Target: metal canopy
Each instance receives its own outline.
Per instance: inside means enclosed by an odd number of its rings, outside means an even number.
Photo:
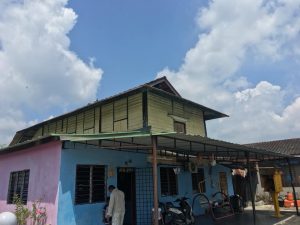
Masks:
[[[199,157],[216,160],[220,164],[225,164],[233,166],[239,164],[247,165],[249,172],[251,168],[249,163],[254,163],[264,161],[280,160],[285,159],[288,161],[292,156],[273,152],[267,150],[254,148],[247,146],[232,143],[208,138],[206,137],[182,134],[171,132],[164,132],[154,133],[147,131],[134,131],[130,132],[121,132],[90,134],[51,134],[49,137],[40,139],[32,140],[28,142],[24,142],[17,146],[13,146],[3,149],[0,154],[4,154],[9,152],[26,149],[26,146],[37,145],[45,141],[57,140],[83,143],[90,145],[94,145],[100,148],[129,151],[141,152],[152,155],[153,181],[153,201],[154,205],[153,218],[154,225],[158,225],[158,203],[157,174],[157,155],[172,156],[175,154],[177,160],[180,158],[189,161],[189,157]],[[250,190],[253,209],[253,223],[256,223],[254,196]],[[251,173],[249,173],[249,184],[251,190]]]
[[[64,141],[78,142],[95,145],[101,148],[122,150],[127,151],[134,151],[148,153],[150,154],[152,150],[152,144],[151,137],[157,137],[157,150],[158,154],[167,156],[168,155],[174,155],[183,157],[186,156],[200,156],[204,158],[209,158],[214,157],[218,163],[228,164],[241,163],[246,161],[245,154],[249,154],[249,158],[250,162],[258,162],[268,160],[277,160],[291,157],[291,156],[251,147],[213,139],[196,135],[189,135],[172,132],[161,132],[153,133],[146,131],[133,131],[131,132],[120,132],[91,134],[52,134],[52,136],[57,136]]]
[[[86,144],[92,144],[97,146],[100,148],[125,150],[130,151],[144,152],[148,154],[152,154],[153,184],[153,201],[154,205],[153,216],[153,225],[159,225],[158,212],[157,165],[157,155],[171,156],[175,153],[176,159],[181,159],[188,161],[190,157],[199,157],[210,159],[215,159],[217,163],[235,166],[239,164],[247,165],[247,169],[250,171],[250,163],[254,163],[262,161],[278,160],[287,159],[291,156],[260,149],[251,148],[243,145],[235,144],[223,141],[211,139],[206,137],[189,135],[174,133],[166,133],[162,132],[158,133],[145,132],[141,131],[137,131],[133,132],[104,133],[100,134],[53,134],[62,140],[76,142],[83,142]],[[252,182],[251,173],[249,173],[249,184],[251,196],[251,200],[253,209],[253,224],[256,225],[256,216],[254,198],[252,191]]]

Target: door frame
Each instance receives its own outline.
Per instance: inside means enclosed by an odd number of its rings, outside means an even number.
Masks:
[[[130,172],[127,172],[131,174],[131,202],[130,206],[131,210],[130,219],[131,225],[135,225],[136,223],[136,175],[135,168],[133,167],[118,167],[117,170],[117,185],[119,189],[123,191],[120,187],[121,187],[119,182],[121,181],[119,179],[120,173],[126,173],[126,170],[130,170]],[[124,169],[124,172],[120,171],[120,170]],[[126,193],[124,193],[125,195],[125,200],[126,198]],[[126,200],[125,203],[126,205]]]

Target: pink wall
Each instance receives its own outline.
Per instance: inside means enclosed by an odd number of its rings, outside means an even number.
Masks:
[[[29,182],[28,199],[27,206],[31,206],[31,203],[36,200],[42,198],[41,206],[46,206],[48,218],[47,224],[56,225],[58,196],[58,187],[60,166],[61,150],[61,142],[57,141],[54,141],[49,143],[40,145],[13,153],[0,155],[0,212],[7,211],[14,211],[14,205],[7,205],[7,196],[10,173],[13,171],[19,171],[29,169],[30,171]]]

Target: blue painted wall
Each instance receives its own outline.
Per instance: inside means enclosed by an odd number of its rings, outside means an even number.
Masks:
[[[204,170],[205,181],[206,191],[204,194],[210,199],[211,199],[213,194],[218,191],[219,191],[219,172],[226,172],[227,176],[228,192],[229,196],[234,194],[232,181],[231,174],[231,170],[221,165],[217,165],[213,167],[212,168],[211,174],[209,174],[209,170],[208,166],[202,167]],[[197,193],[193,193],[192,186],[192,184],[191,173],[187,171],[181,171],[178,175],[178,195],[176,196],[161,196],[160,185],[158,186],[159,200],[162,202],[172,202],[176,205],[177,204],[173,202],[178,198],[184,196],[188,198],[189,198],[189,202],[192,206],[192,202],[193,198]],[[195,209],[197,212],[199,215],[198,210],[197,205],[195,205]],[[158,174],[158,178],[160,182],[160,174]],[[162,167],[167,167],[165,166],[159,166]]]
[[[61,166],[59,187],[58,218],[57,225],[98,225],[102,224],[102,209],[105,203],[86,204],[76,205],[74,204],[75,194],[75,188],[76,166],[79,164],[91,164],[106,165],[114,169],[114,177],[109,177],[107,183],[117,185],[117,167],[126,167],[125,161],[131,161],[131,163],[126,166],[139,168],[147,167],[151,167],[151,164],[147,162],[147,155],[127,152],[98,149],[81,144],[76,144],[66,143],[67,149],[62,149],[61,162]],[[191,200],[193,196],[192,189],[191,173],[183,170],[178,176],[178,196],[164,197],[160,195],[160,184],[159,169],[158,171],[158,182],[159,200],[163,202],[170,201],[174,201],[177,197],[184,196],[189,197]],[[209,197],[218,190],[218,182],[219,172],[226,172],[228,176],[227,183],[228,181],[229,194],[233,194],[232,181],[230,171],[229,169],[219,165],[212,168],[211,177],[207,167],[204,168],[206,180],[206,193]],[[135,191],[138,193],[142,192],[143,185],[136,185],[140,187]],[[138,202],[137,204],[137,214],[141,211]],[[142,221],[139,216],[137,215],[137,221]],[[212,188],[210,178],[214,180]],[[147,209],[148,212],[151,217],[151,209]],[[138,179],[139,173],[136,173],[136,178]],[[150,204],[146,207],[151,208]],[[140,180],[136,182],[142,182]]]
[[[58,225],[97,225],[102,224],[102,210],[104,203],[74,205],[75,193],[76,164],[91,164],[106,165],[115,168],[115,177],[109,177],[107,183],[117,185],[117,167],[125,167],[125,161],[132,160],[128,167],[143,167],[147,166],[146,158],[146,154],[139,154],[117,151],[94,149],[81,144],[77,144],[75,149],[62,149],[61,166],[59,192],[58,215]],[[70,143],[68,147],[74,147]]]

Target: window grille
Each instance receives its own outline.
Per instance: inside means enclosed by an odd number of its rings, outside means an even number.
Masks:
[[[161,167],[160,170],[160,174],[161,190],[161,194],[167,196],[177,195],[178,194],[177,181],[177,177],[175,173],[174,172],[173,168],[169,167]]]
[[[153,198],[153,177],[152,168],[136,168],[136,218],[137,216],[136,225],[152,225],[152,218]]]
[[[22,201],[23,204],[27,204],[28,192],[29,177],[30,171],[28,170],[25,170],[21,171],[11,172],[10,177],[9,185],[8,190],[7,204],[12,204],[13,202],[14,196],[18,196]]]
[[[105,200],[106,189],[105,180],[106,175],[105,172],[105,166],[93,165],[77,165],[76,173],[75,202],[77,204],[95,203],[100,202],[104,202]]]

